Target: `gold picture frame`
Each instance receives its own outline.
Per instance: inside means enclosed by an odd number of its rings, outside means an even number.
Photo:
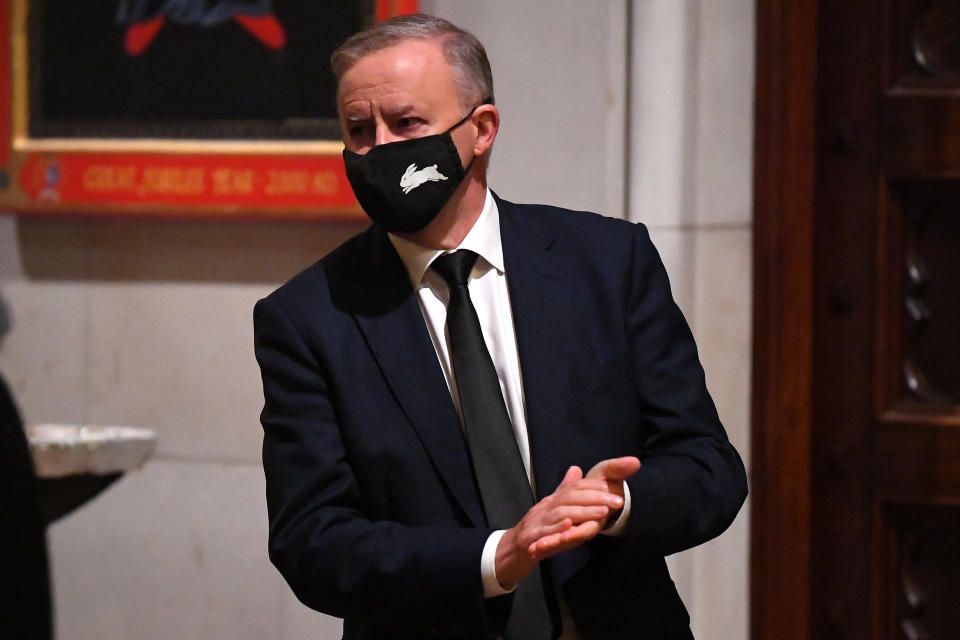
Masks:
[[[333,113],[300,115],[320,102],[332,110],[331,76],[315,81],[313,74],[327,73],[329,50],[366,22],[417,11],[417,0],[317,3],[313,0],[226,0],[191,4],[191,0],[117,0],[113,15],[91,14],[89,8],[102,4],[61,0],[14,0],[0,4],[0,210],[26,215],[117,215],[121,216],[328,219],[346,220],[363,218],[344,174]],[[75,42],[80,54],[70,48],[70,27],[83,19],[92,23]],[[188,79],[186,90],[159,92],[157,77],[175,87],[181,76]],[[203,99],[210,83],[225,94]],[[90,31],[103,34],[90,54]],[[204,47],[210,60],[189,58]],[[230,57],[230,45],[249,55]],[[275,100],[269,90],[287,92]],[[140,89],[147,97],[130,99]],[[280,115],[261,116],[271,108]],[[319,6],[333,12],[321,16]],[[263,72],[275,68],[287,74]]]

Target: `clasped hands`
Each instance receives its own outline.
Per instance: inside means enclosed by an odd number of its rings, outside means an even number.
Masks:
[[[564,551],[574,548],[597,536],[618,514],[624,503],[623,482],[639,470],[641,463],[637,457],[628,456],[600,461],[584,475],[579,467],[573,466],[569,468],[562,482],[552,494],[543,498],[528,511],[518,524],[504,533],[496,550],[495,570],[498,581],[504,586],[515,584],[531,572],[538,562]]]

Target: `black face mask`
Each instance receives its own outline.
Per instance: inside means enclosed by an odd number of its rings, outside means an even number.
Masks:
[[[389,232],[411,233],[426,227],[438,214],[460,184],[472,165],[475,158],[464,169],[451,132],[471,117],[476,108],[443,133],[377,145],[363,155],[344,149],[343,156],[347,177],[362,208],[372,220]]]

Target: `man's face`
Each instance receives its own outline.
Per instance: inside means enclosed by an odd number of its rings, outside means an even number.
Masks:
[[[346,149],[362,155],[378,144],[441,133],[461,119],[466,111],[459,98],[459,90],[452,67],[444,58],[439,45],[432,41],[408,40],[396,45],[370,54],[357,61],[341,78],[338,89],[338,107],[342,136]],[[461,127],[452,133],[459,149],[470,148],[468,127]],[[461,160],[469,161],[469,154]]]

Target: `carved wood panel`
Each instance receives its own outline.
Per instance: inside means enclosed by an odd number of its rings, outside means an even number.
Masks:
[[[960,17],[960,2],[932,0],[821,0],[819,22],[817,204],[815,223],[815,290],[812,473],[812,638],[955,639],[943,615],[956,587],[936,571],[949,566],[951,527],[927,527],[934,519],[919,505],[960,501],[960,64],[953,66],[953,41],[960,42],[960,31],[940,32],[939,25]],[[891,521],[892,543],[874,533],[884,524],[882,504],[904,505]]]
[[[902,87],[933,87],[950,85],[960,79],[960,4],[954,0],[898,0],[888,4],[891,52],[890,60],[891,84]]]
[[[752,557],[752,638],[899,640],[906,638],[955,639],[960,637],[960,412],[960,310],[960,55],[960,0],[765,0],[757,3],[756,247]]]
[[[900,294],[889,296],[887,317],[899,320],[898,325],[884,332],[888,340],[879,371],[891,378],[886,385],[893,392],[886,394],[885,409],[896,407],[906,411],[914,404],[924,405],[925,414],[932,407],[939,407],[946,412],[960,411],[960,341],[960,182],[939,180],[897,183],[892,187],[891,220],[881,242],[886,243],[881,252],[888,262],[883,267],[889,289]]]
[[[884,625],[884,640],[952,640],[960,637],[960,613],[956,608],[960,600],[960,507],[945,505],[885,505],[882,564],[886,569],[883,580],[888,602],[893,604],[886,612]]]

